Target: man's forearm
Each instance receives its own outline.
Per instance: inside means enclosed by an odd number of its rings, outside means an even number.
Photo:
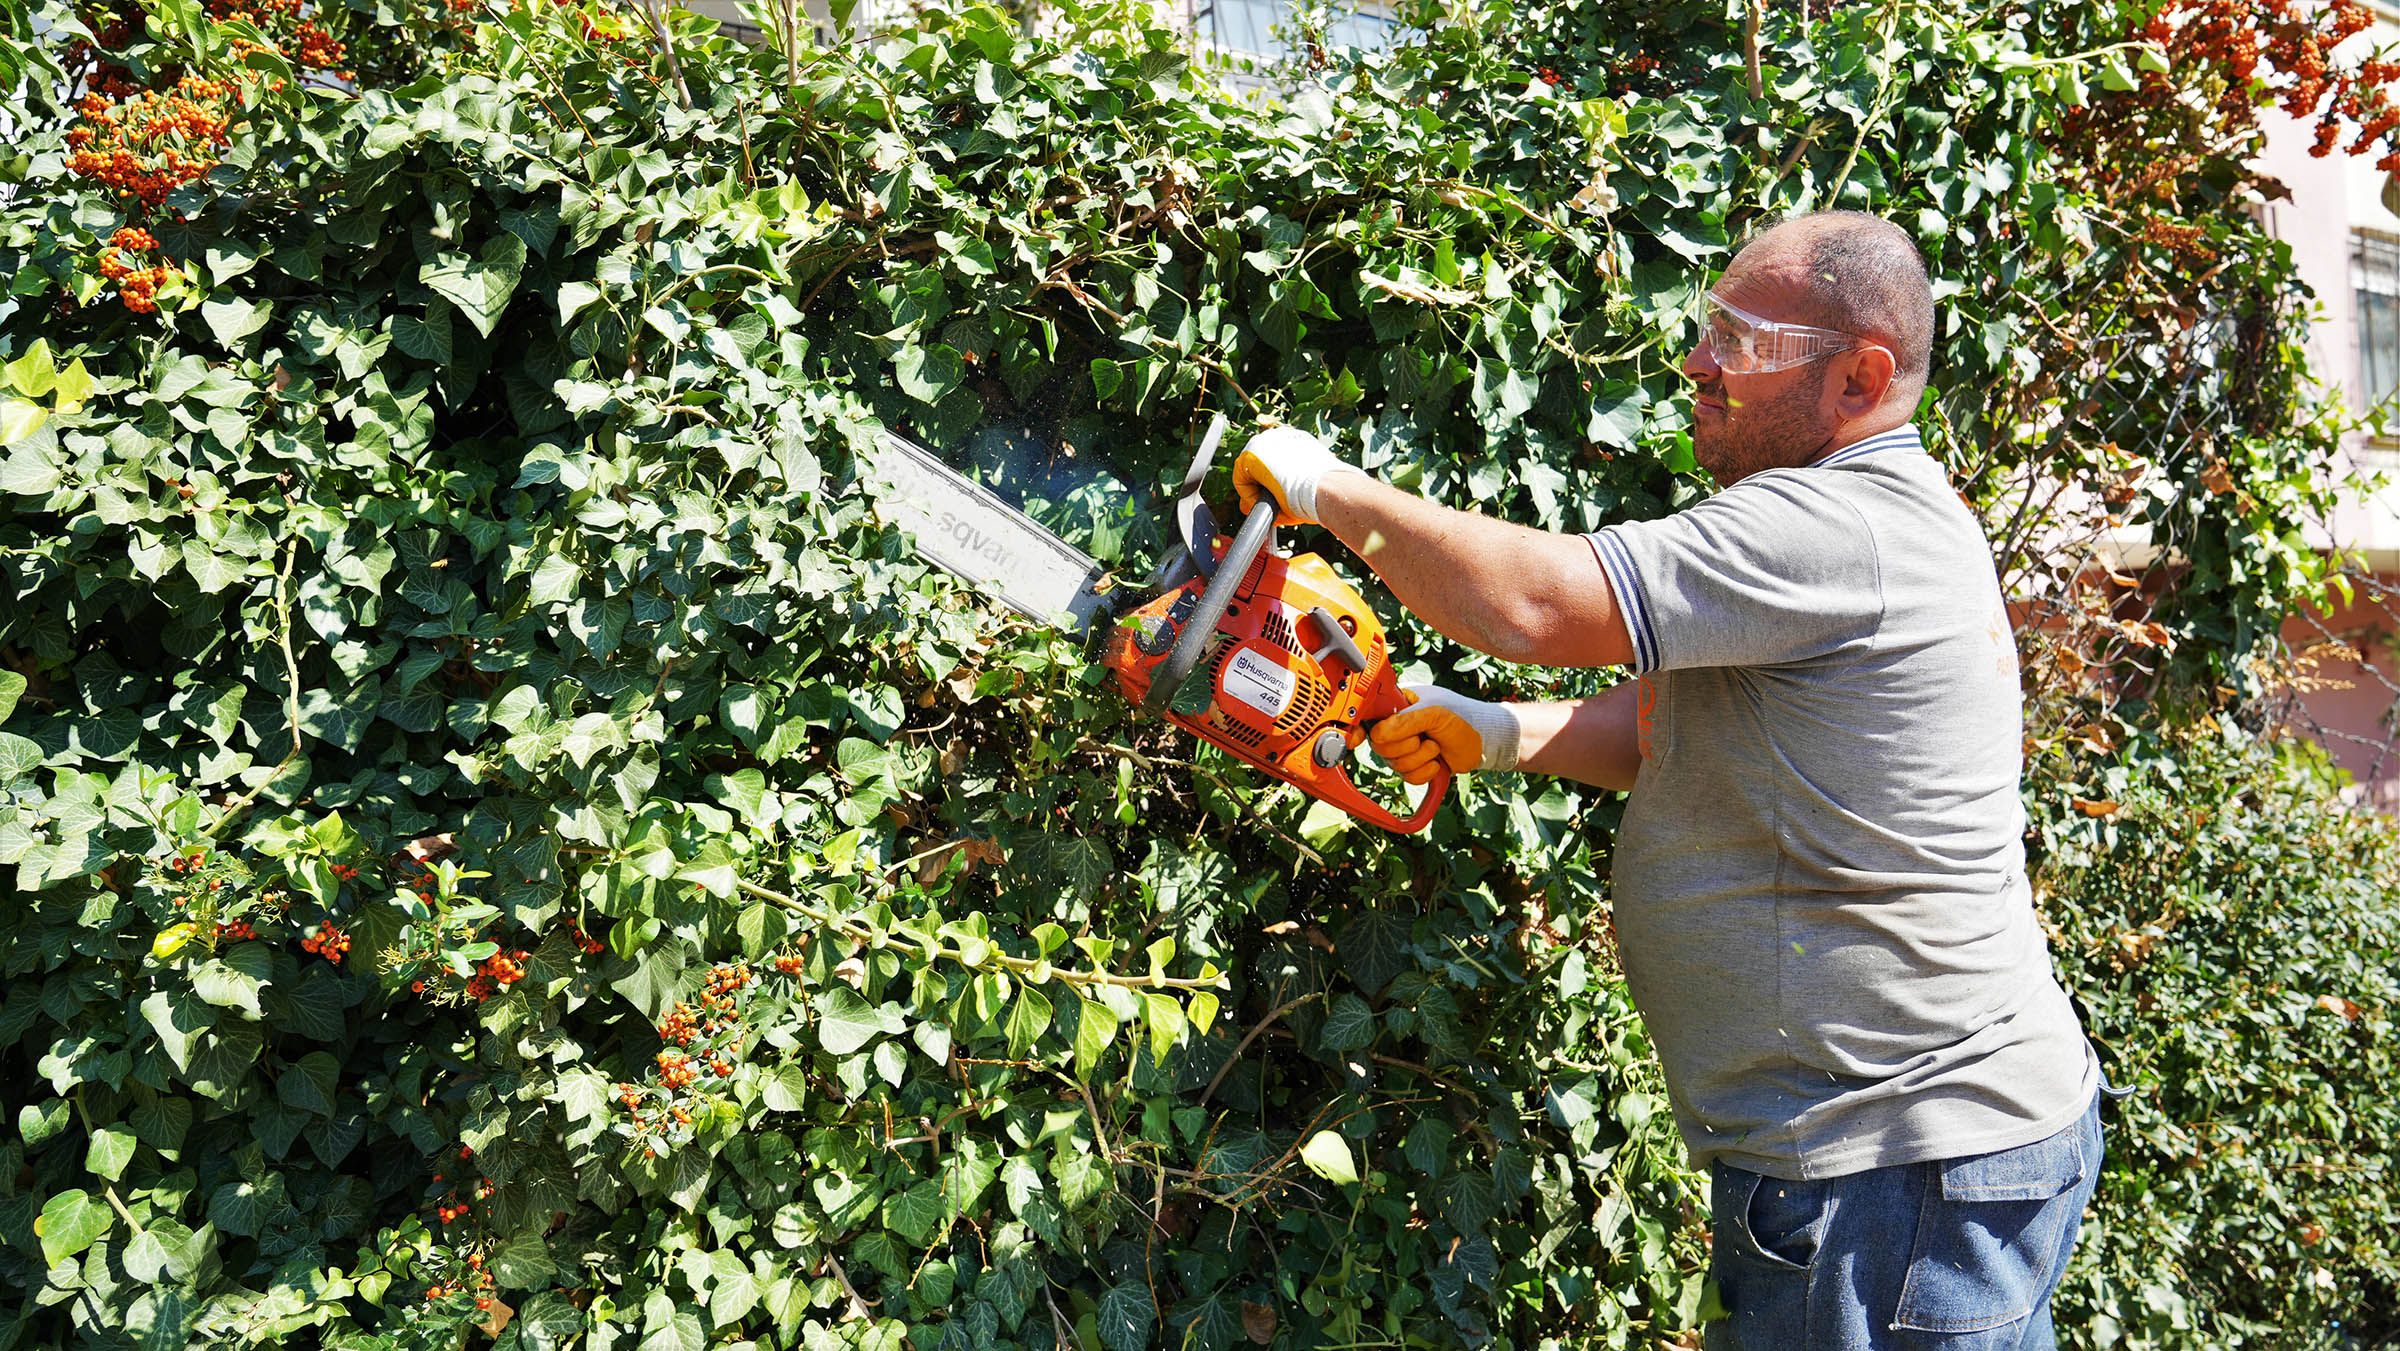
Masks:
[[[1368,564],[1407,610],[1451,639],[1511,661],[1560,665],[1599,665],[1630,660],[1630,644],[1622,654],[1588,623],[1557,602],[1579,591],[1588,608],[1593,587],[1604,597],[1608,585],[1585,541],[1442,506],[1359,474],[1329,474],[1316,488],[1317,517]]]
[[[1582,700],[1508,705],[1520,724],[1520,770],[1571,779],[1616,791],[1631,791],[1640,767],[1638,732],[1638,682],[1629,681],[1598,696]]]

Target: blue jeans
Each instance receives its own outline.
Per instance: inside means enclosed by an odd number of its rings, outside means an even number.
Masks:
[[[2045,1140],[1997,1153],[1895,1166],[1811,1182],[1789,1182],[1719,1163],[1712,1168],[1713,1274],[1730,1317],[1704,1325],[1706,1351],[2051,1351],[2054,1345],[2050,1306],[2100,1169],[2103,1145],[2098,1097],[2077,1122]]]

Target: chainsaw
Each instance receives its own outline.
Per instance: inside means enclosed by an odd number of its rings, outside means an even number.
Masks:
[[[872,467],[895,490],[885,498],[928,558],[1037,618],[1077,631],[1113,621],[1101,646],[1101,661],[1127,700],[1352,816],[1396,832],[1413,833],[1428,825],[1447,794],[1450,774],[1440,769],[1422,800],[1406,818],[1373,800],[1355,784],[1348,767],[1354,741],[1364,727],[1409,705],[1392,667],[1383,625],[1361,596],[1317,554],[1285,555],[1275,548],[1275,504],[1261,501],[1228,539],[1200,493],[1226,424],[1214,417],[1187,471],[1174,511],[1177,538],[1144,586],[1122,599],[1109,594],[1101,566],[913,443],[886,431]]]

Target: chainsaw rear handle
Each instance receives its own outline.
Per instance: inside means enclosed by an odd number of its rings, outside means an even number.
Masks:
[[[1182,625],[1175,646],[1157,669],[1142,701],[1143,710],[1155,714],[1164,712],[1185,680],[1195,670],[1239,584],[1260,552],[1272,544],[1277,506],[1271,498],[1263,498],[1250,513],[1218,564],[1198,603]]]

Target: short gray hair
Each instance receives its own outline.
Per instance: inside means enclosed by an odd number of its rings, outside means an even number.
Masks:
[[[1810,290],[1826,326],[1848,333],[1884,335],[1895,342],[1896,379],[1921,385],[1929,369],[1934,325],[1934,309],[1929,274],[1923,255],[1907,232],[1885,218],[1859,211],[1826,210],[1793,217],[1778,226],[1800,228],[1811,277]]]

